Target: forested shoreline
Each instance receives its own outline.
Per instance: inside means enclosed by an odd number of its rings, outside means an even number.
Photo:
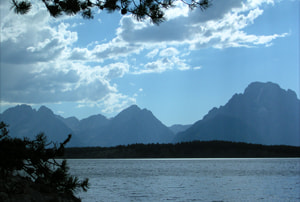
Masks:
[[[188,142],[173,144],[134,144],[125,146],[105,147],[79,147],[65,148],[64,158],[74,159],[95,158],[265,158],[288,157],[300,157],[300,147],[281,145],[266,145],[230,142],[222,141],[194,141],[192,142]]]

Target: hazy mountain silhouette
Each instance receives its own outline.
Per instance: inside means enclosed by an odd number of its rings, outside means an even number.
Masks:
[[[300,121],[300,100],[297,98],[296,93],[290,90],[284,90],[279,87],[279,85],[269,82],[268,83],[254,82],[249,85],[245,90],[243,94],[236,94],[230,99],[226,105],[218,108],[214,108],[201,120],[192,125],[189,129],[178,134],[175,139],[175,142],[198,140],[221,140],[265,144],[273,144],[296,145],[300,145],[300,131],[299,127]]]
[[[108,146],[123,145],[139,143],[162,143],[177,142],[199,140],[219,140],[239,142],[257,143],[270,145],[271,144],[300,145],[300,101],[297,97],[295,92],[281,89],[278,85],[270,82],[266,83],[254,82],[249,85],[242,94],[236,94],[229,100],[227,104],[218,108],[214,108],[201,120],[192,125],[174,125],[169,128],[162,124],[148,109],[140,109],[138,106],[134,105],[124,110],[114,117],[109,119],[100,114],[91,116],[85,119],[79,120],[75,117],[64,118],[54,114],[51,110],[44,106],[36,110],[27,105],[21,105],[7,109],[0,116],[0,121],[3,121],[9,125],[10,134],[14,137],[20,137],[25,136],[31,138],[41,132],[45,132],[49,139],[55,142],[60,142],[64,140],[69,133],[73,134],[73,138],[68,146]]]
[[[137,105],[133,105],[126,109],[121,112],[115,117],[109,120],[102,122],[103,126],[97,130],[87,143],[89,145],[94,145],[97,143],[102,146],[107,146],[122,145],[138,143],[167,143],[172,141],[174,137],[173,133],[153,115],[151,111],[144,109],[140,109]]]
[[[3,121],[9,125],[10,135],[14,137],[21,137],[25,136],[31,138],[43,131],[53,142],[61,142],[66,138],[69,133],[73,134],[73,138],[68,146],[108,146],[123,145],[139,143],[168,143],[172,141],[175,135],[164,125],[149,111],[145,109],[142,110],[135,105],[132,106],[119,113],[116,117],[109,119],[100,114],[91,116],[85,119],[79,120],[75,117],[64,118],[58,115],[56,115],[48,108],[43,106],[37,111],[29,106],[27,105],[18,105],[18,106],[11,108],[0,114],[0,121]]]
[[[65,118],[59,115],[57,115],[57,118],[63,122],[65,124],[71,129],[74,131],[74,128],[75,130],[78,126],[80,121],[75,117],[74,116],[72,117]]]
[[[0,120],[4,122],[9,125],[9,129],[11,137],[27,137],[32,139],[39,133],[43,132],[49,137],[49,141],[57,142],[61,142],[67,138],[68,134],[72,133],[73,137],[69,144],[71,146],[79,145],[79,141],[73,133],[71,129],[60,120],[57,117],[51,110],[44,106],[41,106],[37,111],[29,106],[27,105],[19,105],[9,109],[4,112],[0,116]]]

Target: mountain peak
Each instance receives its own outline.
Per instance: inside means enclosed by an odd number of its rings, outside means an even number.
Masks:
[[[246,89],[247,90],[249,88],[255,88],[253,87],[260,88],[280,88],[280,87],[277,83],[269,82],[264,82],[256,81],[251,83],[250,83]]]
[[[41,106],[38,110],[38,113],[52,115],[54,115],[53,111],[45,106]]]
[[[278,91],[282,90],[278,84],[270,82],[262,83],[264,82],[252,82],[254,83],[250,83],[246,89],[245,88],[244,94],[253,94],[262,93],[262,91],[270,91],[275,92],[273,91]]]
[[[11,120],[15,122],[18,122],[18,120],[22,120],[23,117],[30,117],[36,112],[30,105],[22,104],[23,105],[18,105],[14,107],[8,109],[4,111],[1,117],[5,117],[8,119],[6,120]]]
[[[120,117],[125,118],[125,117],[127,118],[133,116],[135,116],[142,111],[141,110],[137,105],[131,105],[131,106],[125,109],[118,114],[115,118],[122,118]]]
[[[271,82],[261,83],[263,82],[254,82],[249,85],[242,94],[235,94],[225,105],[218,108],[214,108],[201,120],[197,122],[186,131],[177,135],[176,139],[180,141],[207,140],[218,140],[235,141],[264,144],[283,144],[300,146],[299,129],[299,123],[300,117],[299,113],[300,107],[300,102],[294,91],[282,89],[279,85]]]
[[[138,106],[134,104],[135,105],[132,105],[126,109],[124,110],[135,111],[140,111],[141,110]]]
[[[278,101],[276,102],[284,102],[284,100],[292,100],[296,101],[297,100],[297,96],[295,92],[291,90],[286,90],[282,89],[279,85],[271,82],[261,83],[263,82],[253,82],[246,88],[244,92],[244,96],[249,100],[251,100],[257,103],[263,103],[268,105],[276,100]],[[281,101],[277,100],[279,99],[283,101]]]
[[[20,105],[18,105],[14,107],[8,109],[7,111],[13,110],[20,111],[25,111],[30,112],[28,111],[33,111],[32,107],[30,105],[22,104]]]

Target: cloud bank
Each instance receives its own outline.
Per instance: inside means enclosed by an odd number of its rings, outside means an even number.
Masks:
[[[91,105],[96,105],[102,108],[107,113],[117,111],[136,102],[136,96],[122,94],[112,80],[131,74],[161,73],[172,70],[183,71],[202,69],[201,64],[195,67],[191,66],[188,59],[190,52],[208,48],[224,49],[241,47],[248,48],[260,46],[270,46],[276,38],[285,37],[288,33],[276,33],[269,35],[261,35],[249,34],[243,30],[263,14],[263,6],[271,6],[276,3],[271,0],[230,0],[226,1],[213,1],[213,6],[203,12],[198,9],[191,11],[182,3],[178,2],[176,8],[165,11],[169,20],[159,26],[153,25],[148,22],[137,22],[130,16],[124,16],[120,18],[119,27],[112,32],[116,35],[112,40],[100,43],[92,41],[85,45],[78,45],[81,39],[76,30],[71,25],[77,17],[70,17],[62,19],[52,19],[38,1],[27,16],[18,16],[11,11],[9,1],[0,1],[1,15],[1,103],[22,103],[37,104],[42,103],[77,102],[78,106]],[[133,58],[138,58],[136,65],[131,62]]]

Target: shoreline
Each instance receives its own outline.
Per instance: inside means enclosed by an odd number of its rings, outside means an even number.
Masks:
[[[238,158],[300,158],[300,147],[281,145],[265,145],[236,142],[216,141],[195,141],[193,142],[189,142],[173,144],[143,144],[121,145],[113,147],[70,147],[65,148],[65,155],[61,158],[72,159],[140,159],[149,159],[153,158],[157,159],[160,158],[164,159],[169,158]]]

